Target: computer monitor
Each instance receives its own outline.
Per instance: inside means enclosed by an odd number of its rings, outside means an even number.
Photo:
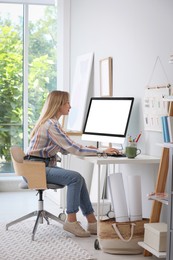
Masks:
[[[100,142],[107,142],[120,145],[123,145],[126,137],[133,105],[134,99],[133,97],[91,97],[86,117],[84,124],[82,138],[84,140]]]

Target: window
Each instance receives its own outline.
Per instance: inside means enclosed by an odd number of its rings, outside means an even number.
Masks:
[[[15,1],[3,1],[8,3],[4,3],[0,0],[0,173],[9,173],[13,172],[9,148],[13,145],[18,145],[23,148],[27,148],[30,131],[38,118],[45,99],[49,91],[57,88],[57,7],[49,1],[33,1]],[[38,2],[42,4],[38,6]]]

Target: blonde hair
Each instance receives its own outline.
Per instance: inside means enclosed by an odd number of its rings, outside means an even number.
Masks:
[[[69,99],[69,93],[65,91],[60,91],[57,90],[50,92],[49,95],[48,95],[43,107],[39,118],[36,124],[31,133],[31,139],[37,131],[39,127],[47,121],[47,120],[56,116],[58,111],[62,105],[64,105]]]

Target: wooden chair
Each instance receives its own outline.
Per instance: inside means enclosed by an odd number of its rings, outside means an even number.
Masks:
[[[26,182],[24,181],[20,184],[20,188],[24,189],[28,189],[35,190],[38,192],[38,209],[26,215],[11,222],[6,225],[6,231],[11,226],[19,222],[27,219],[31,217],[36,216],[36,219],[32,234],[32,240],[34,240],[34,237],[39,223],[43,223],[43,219],[47,220],[47,224],[49,224],[49,218],[54,220],[60,223],[64,223],[66,217],[65,213],[60,213],[58,217],[45,210],[44,211],[44,207],[43,192],[48,189],[52,189],[55,190],[63,188],[65,186],[53,184],[47,184],[46,181],[46,170],[45,163],[43,162],[24,160],[25,153],[24,155],[24,153],[20,147],[15,146],[10,149],[11,155],[12,160],[15,173],[18,176],[22,176]]]

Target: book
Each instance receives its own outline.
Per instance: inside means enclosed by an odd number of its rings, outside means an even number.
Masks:
[[[168,118],[167,120],[168,116],[163,116],[161,117],[162,127],[163,137],[163,141],[167,143],[168,142],[170,142],[170,139],[168,125]]]

